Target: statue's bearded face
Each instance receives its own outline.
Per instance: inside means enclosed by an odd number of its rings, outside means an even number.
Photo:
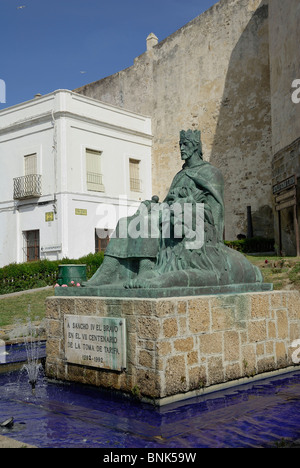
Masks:
[[[186,160],[190,158],[194,153],[196,149],[196,145],[190,140],[186,138],[181,138],[179,144],[180,145],[181,157],[182,160]]]

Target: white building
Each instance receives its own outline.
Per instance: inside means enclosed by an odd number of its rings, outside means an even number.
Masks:
[[[85,97],[67,90],[59,90],[47,95],[0,111],[0,158],[2,170],[0,174],[0,267],[13,262],[23,262],[40,258],[59,259],[64,257],[77,258],[105,247],[105,237],[111,233],[119,218],[133,213],[141,200],[151,199],[151,150],[152,142],[150,118]]]

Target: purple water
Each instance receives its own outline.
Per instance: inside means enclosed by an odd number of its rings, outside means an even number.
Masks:
[[[156,448],[198,448],[273,447],[285,440],[300,439],[300,369],[291,373],[189,400],[184,403],[169,405],[159,409],[125,397],[96,389],[75,384],[62,384],[49,382],[41,374],[36,389],[36,394],[32,395],[26,374],[22,371],[0,374],[0,423],[13,415],[15,423],[12,429],[0,429],[0,434],[42,448]]]

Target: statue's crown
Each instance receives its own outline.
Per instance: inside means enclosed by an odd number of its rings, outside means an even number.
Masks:
[[[190,129],[186,131],[184,130],[183,129],[180,133],[180,138],[186,138],[192,141],[196,142],[201,143],[201,131],[199,130],[192,130]]]

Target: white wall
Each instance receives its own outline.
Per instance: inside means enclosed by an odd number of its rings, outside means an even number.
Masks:
[[[23,231],[39,229],[40,233],[41,258],[55,259],[65,257],[76,258],[95,251],[95,229],[103,226],[104,220],[100,208],[103,204],[118,206],[120,196],[126,199],[132,211],[136,209],[140,201],[152,197],[151,180],[151,122],[149,118],[104,104],[92,99],[77,95],[69,91],[59,90],[47,96],[0,111],[0,163],[3,169],[0,174],[0,266],[13,262],[24,262],[23,241]],[[37,152],[38,173],[42,175],[42,197],[19,201],[13,199],[13,178],[24,176],[24,155]],[[86,181],[86,148],[102,151],[101,167],[105,192],[88,192]],[[142,192],[131,192],[129,184],[129,157],[140,160],[140,176],[142,180]],[[49,212],[55,212],[54,221],[46,221],[44,215]],[[75,209],[85,210],[86,215],[75,214]]]

